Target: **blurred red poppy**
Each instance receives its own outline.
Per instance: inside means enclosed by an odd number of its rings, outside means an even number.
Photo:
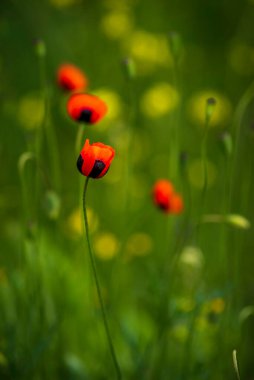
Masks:
[[[63,64],[58,68],[57,75],[57,79],[58,85],[62,88],[67,91],[83,91],[87,88],[88,82],[88,81],[85,75],[79,68],[74,65],[70,64]]]
[[[98,143],[94,143],[90,145],[89,141],[87,138],[77,161],[77,167],[81,174],[93,178],[100,178],[104,176],[107,172],[109,168],[114,157],[115,153],[114,149],[112,147],[99,142]]]
[[[76,121],[91,124],[98,122],[105,115],[107,111],[107,106],[103,100],[96,96],[89,94],[80,93],[76,93],[71,96],[68,101],[67,106],[67,111],[70,117]]]
[[[165,212],[167,213],[178,214],[182,212],[183,208],[183,204],[182,197],[178,194],[174,192],[174,188],[171,182],[165,179],[159,179],[154,185],[152,195],[153,193],[153,200],[156,206],[160,208]]]

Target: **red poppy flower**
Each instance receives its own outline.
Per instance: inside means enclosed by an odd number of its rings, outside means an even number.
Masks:
[[[169,213],[177,214],[181,212],[183,208],[183,204],[182,199],[180,195],[174,192],[174,188],[170,181],[163,179],[161,179],[156,182],[153,188],[153,200],[156,206],[157,206],[163,210],[164,212]]]
[[[104,176],[107,172],[114,157],[115,153],[114,149],[111,147],[103,144],[99,142],[98,143],[94,143],[90,145],[89,141],[87,138],[77,161],[77,167],[81,174],[93,178],[100,178]]]
[[[80,93],[74,94],[69,98],[67,105],[67,111],[70,117],[76,121],[85,122],[91,124],[98,122],[107,112],[107,106],[104,101],[102,101],[99,97],[89,94]]]
[[[71,64],[64,64],[59,67],[59,68],[57,72],[57,81],[59,86],[61,87],[65,90],[70,91],[85,90],[87,86],[88,82],[87,78],[86,77],[82,71],[77,67]]]

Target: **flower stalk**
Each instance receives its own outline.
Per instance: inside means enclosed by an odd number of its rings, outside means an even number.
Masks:
[[[101,309],[103,321],[107,338],[110,351],[116,372],[117,378],[118,380],[122,379],[121,371],[118,363],[110,332],[105,308],[104,304],[98,275],[95,261],[93,253],[91,247],[89,229],[87,214],[86,209],[86,196],[89,178],[88,176],[85,181],[84,189],[83,194],[83,210],[87,242],[89,255],[91,263],[94,278],[99,301]]]

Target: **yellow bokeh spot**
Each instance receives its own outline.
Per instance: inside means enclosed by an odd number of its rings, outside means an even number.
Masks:
[[[209,322],[207,318],[203,316],[199,316],[196,320],[196,327],[198,331],[202,332],[207,331],[210,327],[210,326]]]
[[[190,298],[182,297],[177,300],[177,305],[178,309],[184,312],[189,312],[193,310],[195,306],[195,302],[194,300]]]
[[[202,189],[204,184],[204,166],[202,161],[198,159],[197,160],[193,160],[190,164],[188,170],[188,175],[190,183],[195,187],[199,189]],[[208,161],[207,162],[206,164],[207,168],[207,184],[209,188],[215,181],[217,175],[217,171],[215,166],[212,162]]]
[[[176,108],[179,102],[179,95],[175,88],[167,83],[158,83],[148,90],[143,96],[141,100],[141,108],[143,112],[147,117],[154,118],[161,117],[169,113]]]
[[[210,308],[210,312],[215,312],[213,313],[219,314],[223,312],[225,308],[225,301],[221,298],[218,297],[218,298],[213,299],[210,303],[209,310]]]
[[[79,237],[83,235],[84,233],[83,215],[80,209],[78,208],[77,208],[70,214],[67,220],[67,230],[70,235],[75,238],[75,237]],[[87,211],[87,215],[89,227],[89,232],[92,233],[96,231],[98,227],[99,221],[98,217],[94,211],[90,208],[88,206]]]
[[[171,337],[180,342],[180,343],[184,343],[188,337],[189,331],[187,326],[182,324],[177,324],[171,329],[170,333]]]
[[[103,260],[109,260],[116,256],[117,255],[119,250],[120,244],[118,240],[114,234],[108,232],[104,232],[96,236],[94,240],[94,249],[95,255],[99,258]]]
[[[229,60],[230,64],[234,71],[241,75],[250,75],[254,73],[254,48],[251,46],[247,45],[243,43],[237,43],[239,44],[234,44],[231,48],[229,54]]]
[[[207,314],[211,313],[220,314],[225,310],[225,302],[223,298],[219,297],[215,298],[214,298],[210,301],[205,303],[203,307],[203,313]]]
[[[4,354],[1,352],[0,353],[0,367],[6,367],[8,365],[8,361]]]
[[[20,123],[25,129],[31,130],[36,128],[40,126],[43,120],[44,114],[44,102],[39,96],[30,94],[32,95],[27,95],[22,98],[21,99],[18,104],[17,116]]]
[[[107,36],[108,37],[114,39],[122,38],[129,34],[132,28],[132,20],[130,16],[127,12],[123,12],[118,10],[117,11],[113,11],[104,16],[101,22],[101,27],[103,31]]]
[[[200,268],[203,266],[204,262],[204,257],[202,252],[198,247],[192,246],[186,246],[183,250],[180,255],[179,263],[182,264],[186,265],[193,268]]]
[[[81,0],[49,0],[50,3],[57,8],[64,8],[74,5],[81,2],[79,1]]]
[[[206,105],[208,99],[213,97],[216,101],[209,125],[213,127],[219,125],[223,126],[229,122],[232,111],[232,106],[228,98],[221,94],[215,91],[211,90],[206,91],[198,92],[191,97],[187,105],[187,110],[190,117],[194,123],[203,126],[205,125]]]
[[[99,128],[101,124],[102,126],[103,127],[104,127],[108,125],[108,123],[114,121],[119,118],[122,112],[123,108],[122,100],[118,94],[112,90],[107,88],[100,88],[102,89],[95,90],[93,93],[99,97],[107,104],[108,110],[104,118],[100,123]]]
[[[127,241],[125,249],[126,255],[131,256],[144,256],[148,254],[152,251],[153,247],[153,243],[152,239],[148,234],[144,233],[136,233],[132,235],[131,235]]]
[[[168,67],[172,65],[172,57],[169,50],[168,42],[166,36],[162,35],[155,34],[149,33],[143,30],[137,30],[130,34],[125,42],[125,48],[127,52],[127,55],[131,56],[137,63],[138,72],[146,74],[158,66]]]

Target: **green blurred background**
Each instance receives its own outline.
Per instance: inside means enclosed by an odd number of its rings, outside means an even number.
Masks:
[[[241,379],[254,379],[253,352],[254,323],[253,238],[253,156],[254,133],[253,127],[254,23],[254,1],[120,0],[1,0],[0,29],[1,46],[0,61],[1,130],[0,146],[1,168],[0,291],[1,299],[0,326],[0,376],[5,379],[114,379],[114,373],[105,338],[101,317],[86,250],[80,207],[80,176],[76,168],[75,140],[78,126],[68,118],[65,107],[68,95],[57,87],[56,74],[59,66],[67,61],[83,69],[89,80],[88,91],[99,95],[108,104],[109,113],[100,124],[86,127],[85,136],[92,142],[100,141],[115,147],[116,155],[108,174],[100,181],[90,181],[88,193],[89,219],[92,238],[113,337],[124,379],[233,379],[232,350],[237,348]],[[27,165],[25,174],[29,225],[27,229],[22,222],[24,213],[18,163],[23,152],[32,151],[38,130],[44,122],[44,95],[41,58],[38,54],[38,41],[46,43],[45,63],[46,87],[50,103],[49,124],[55,135],[55,151],[60,161],[60,184],[56,181],[45,134],[43,140],[42,155],[41,196],[38,213],[34,199],[36,166],[32,160]],[[227,205],[229,185],[233,183],[231,202],[227,211],[245,217],[226,226],[220,223],[204,224],[199,235],[195,236],[195,224],[199,214],[203,179],[201,153],[205,120],[205,102],[210,96],[217,100],[208,139],[208,191],[204,214],[223,214]],[[164,216],[151,202],[151,188],[157,178],[170,178],[183,196],[186,211],[178,217]],[[176,124],[179,131],[180,171],[168,165],[172,131]],[[181,41],[179,62],[176,67],[170,44],[173,32],[179,34]],[[126,76],[125,58],[132,59],[137,70],[133,79]],[[225,133],[233,137],[234,154],[228,154],[223,144]],[[131,182],[126,186],[126,159],[131,166]],[[129,198],[129,208],[125,208],[126,191]],[[177,266],[172,266],[177,251]],[[233,164],[234,168],[232,183],[230,177]],[[131,137],[130,148],[125,142]]]

